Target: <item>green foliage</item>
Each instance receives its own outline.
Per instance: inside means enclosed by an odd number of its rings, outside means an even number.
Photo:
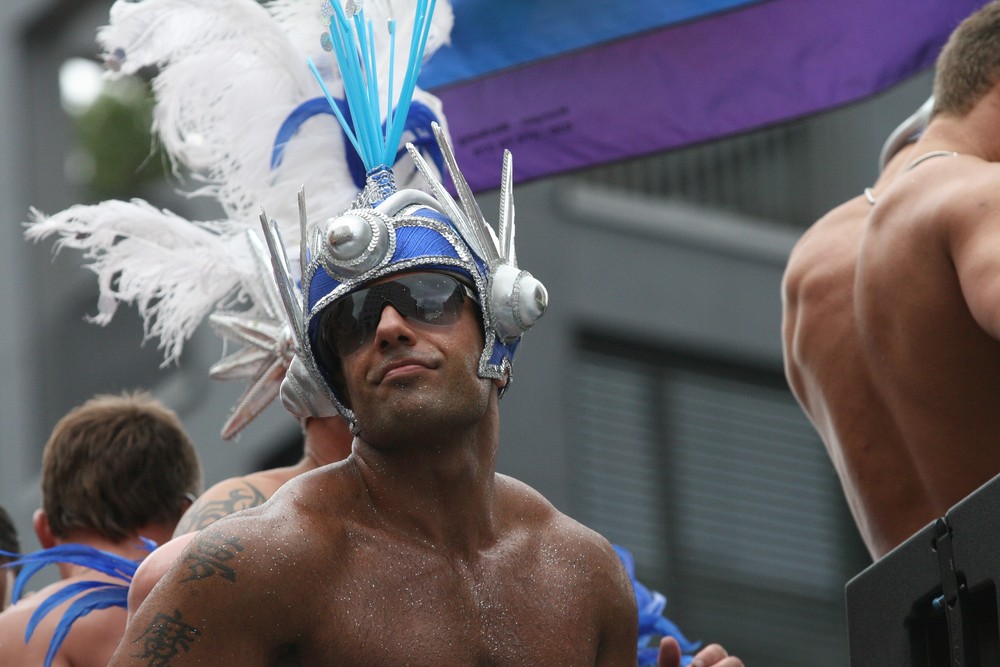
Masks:
[[[95,201],[110,198],[128,198],[135,195],[143,183],[163,176],[161,157],[155,146],[151,129],[153,96],[148,83],[134,77],[107,82],[103,91],[90,107],[76,118],[78,149],[82,153],[81,157],[88,165],[83,179]]]

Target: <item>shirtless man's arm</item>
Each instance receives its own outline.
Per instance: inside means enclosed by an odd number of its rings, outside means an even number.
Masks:
[[[628,575],[616,553],[608,542],[600,537],[602,543],[601,570],[608,572],[607,576],[598,578],[596,582],[599,597],[601,601],[602,622],[596,665],[600,667],[618,665],[625,667],[634,667],[636,660],[638,629],[638,614],[635,598]]]
[[[174,532],[174,539],[160,546],[144,559],[138,568],[130,585],[128,597],[128,610],[130,619],[191,540],[194,533],[235,512],[263,505],[284,480],[277,482],[261,477],[262,472],[251,475],[225,480],[214,485],[199,497],[195,503],[185,512]]]
[[[287,625],[292,615],[282,612],[289,607],[280,601],[293,586],[280,580],[281,565],[289,558],[290,550],[271,548],[276,526],[261,517],[233,516],[195,534],[163,579],[163,586],[157,586],[130,621],[124,638],[109,665],[147,666],[169,664],[175,667],[192,664],[274,665],[280,658],[291,632]]]

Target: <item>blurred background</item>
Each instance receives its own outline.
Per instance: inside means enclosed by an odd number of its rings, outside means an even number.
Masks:
[[[539,488],[557,507],[635,553],[640,581],[668,596],[667,614],[691,637],[721,642],[751,665],[799,667],[848,664],[842,586],[869,563],[822,445],[786,387],[782,370],[779,287],[786,257],[803,230],[832,206],[861,192],[876,176],[878,151],[889,132],[924,101],[932,88],[929,64],[952,25],[943,25],[917,59],[869,90],[852,93],[830,108],[631,157],[522,180],[516,188],[519,263],[547,284],[552,304],[543,322],[526,336],[515,365],[513,387],[503,401],[500,470]],[[206,464],[206,484],[298,457],[300,432],[279,406],[273,406],[234,443],[222,442],[218,431],[243,387],[212,383],[206,369],[222,355],[222,344],[206,327],[187,345],[179,366],[164,367],[155,340],[143,342],[143,324],[133,309],[122,307],[107,328],[86,322],[97,310],[97,285],[73,252],[53,256],[52,243],[27,244],[20,228],[31,206],[52,213],[77,203],[138,196],[190,218],[211,218],[210,207],[177,194],[192,183],[171,171],[149,133],[150,90],[145,80],[103,83],[93,34],[108,18],[109,0],[6,0],[0,7],[0,212],[0,502],[18,522],[24,549],[37,549],[29,518],[40,502],[38,475],[42,447],[52,426],[67,410],[97,393],[145,387],[180,413]],[[670,109],[684,94],[650,89],[650,103]],[[643,109],[620,108],[616,124],[642,123]],[[492,220],[498,207],[496,192],[483,191],[479,204]],[[466,109],[446,107],[455,135]]]

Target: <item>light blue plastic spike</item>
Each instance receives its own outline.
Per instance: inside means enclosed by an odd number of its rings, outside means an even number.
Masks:
[[[386,151],[388,161],[393,159],[403,131],[416,84],[416,80],[423,58],[432,22],[431,18],[436,5],[436,0],[418,0],[415,18],[415,27],[412,40],[406,76],[401,89],[393,126],[387,134]]]
[[[386,124],[387,130],[393,126],[393,93],[395,60],[396,30],[395,20],[389,17],[388,24],[388,30],[390,38],[390,53],[386,110]]]
[[[395,87],[395,22],[390,19],[388,26],[390,38],[390,59],[385,131],[382,130],[377,69],[377,55],[374,51],[374,27],[365,19],[363,8],[349,19],[337,0],[330,0],[332,11],[330,22],[330,34],[335,56],[341,71],[347,102],[354,128],[348,135],[369,172],[393,165],[406,122],[429,35],[436,0],[416,0],[413,37],[410,44],[406,72],[400,86],[398,99],[394,105],[393,94]],[[315,65],[310,65],[339,121],[346,129],[348,125],[322,80]]]
[[[310,57],[308,64],[313,74],[320,86],[329,104],[339,121],[346,135],[360,156],[364,154],[357,138],[350,128],[346,120],[343,116],[339,108],[322,78],[315,64]]]

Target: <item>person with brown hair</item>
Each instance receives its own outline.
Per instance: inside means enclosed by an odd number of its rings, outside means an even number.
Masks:
[[[79,615],[63,639],[59,613],[48,614],[42,606],[46,600],[67,598],[56,611],[87,603],[84,588],[116,584],[116,576],[87,566],[94,562],[78,554],[116,556],[126,562],[142,559],[149,550],[140,537],[160,543],[169,539],[178,520],[201,489],[201,468],[197,453],[176,414],[144,392],[97,396],[70,411],[57,424],[44,448],[41,479],[43,506],[34,513],[34,530],[42,547],[71,556],[58,560],[61,580],[16,603],[0,614],[0,663],[6,667],[69,664],[79,667],[106,665],[125,630],[126,615],[124,609],[95,606],[93,611]]]
[[[783,282],[785,367],[790,386],[826,445],[863,538],[873,558],[878,559],[1000,472],[1000,188],[1000,2],[993,0],[961,22],[938,57],[932,110],[920,137],[891,156],[874,185],[825,215],[805,233],[791,254]]]
[[[20,547],[17,532],[12,520],[4,508],[0,507],[0,551],[15,555],[20,552]],[[14,577],[16,573],[16,568],[3,568],[0,572],[0,612],[10,605]],[[0,554],[0,566],[12,561],[13,557]]]

